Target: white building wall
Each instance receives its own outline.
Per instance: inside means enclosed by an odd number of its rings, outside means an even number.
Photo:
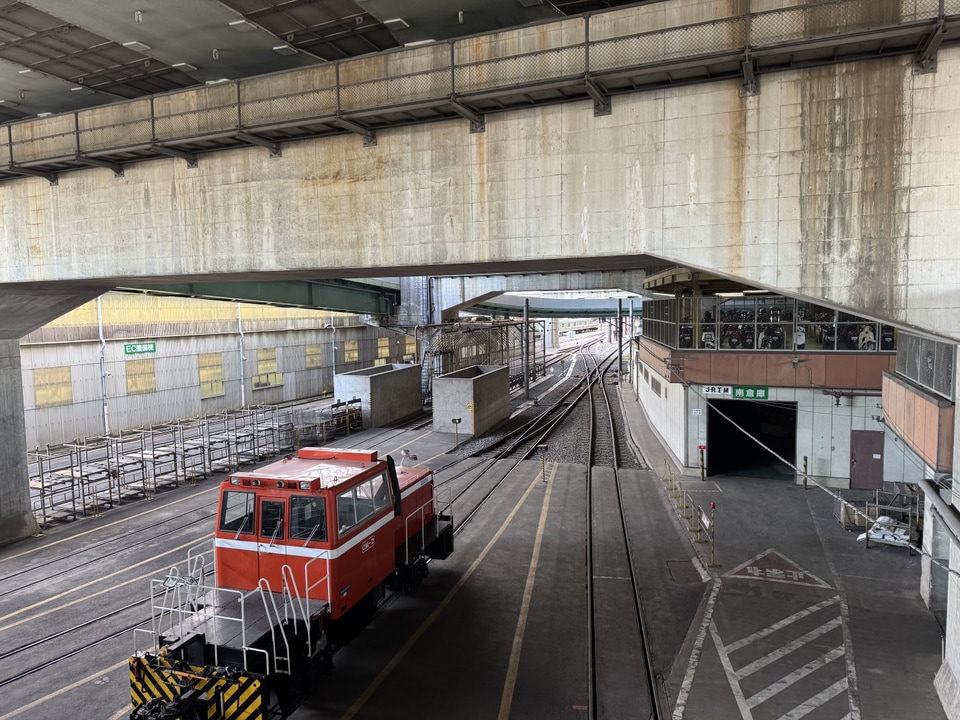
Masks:
[[[138,342],[156,342],[156,352],[131,355],[124,354],[124,341],[108,340],[105,350],[105,381],[109,428],[112,433],[241,408],[239,343],[237,335],[209,334],[189,337],[138,338]],[[32,448],[100,435],[105,431],[98,341],[21,345],[22,371],[27,447]],[[275,332],[249,332],[244,335],[244,405],[278,404],[321,395],[325,388],[333,385],[328,329],[316,328]],[[34,368],[71,367],[73,403],[51,407],[36,407]],[[223,394],[202,399],[199,384],[199,353],[221,353],[222,363]],[[127,361],[144,359],[154,360],[156,393],[127,394]],[[276,348],[278,368],[283,375],[282,385],[262,389],[253,387],[252,377],[257,374],[257,348]],[[322,368],[306,368],[305,348],[307,344],[320,344]],[[371,338],[378,332],[375,328],[361,329],[344,328],[338,331],[338,339]],[[360,342],[361,362],[369,364],[374,360],[361,354],[376,346]]]
[[[662,442],[677,464],[682,467],[687,464],[687,441],[685,435],[687,429],[685,420],[686,410],[686,400],[684,388],[681,384],[672,384],[638,360],[638,379],[636,383],[638,401],[645,409],[652,428],[660,437]]]
[[[797,407],[796,450],[796,470],[803,471],[803,457],[807,457],[807,474],[826,486],[849,488],[850,474],[850,435],[853,430],[885,431],[885,426],[873,417],[879,415],[879,396],[842,396],[839,405],[833,395],[824,395],[819,389],[770,387],[768,403],[795,403]],[[687,389],[678,384],[669,385],[669,395],[685,399],[681,402],[658,396],[651,389],[649,380],[644,381],[641,371],[638,396],[654,426],[668,444],[672,453],[683,461],[685,474],[699,474],[699,446],[707,444],[708,401],[723,398],[703,395],[703,385],[692,384]],[[905,456],[903,443],[894,441],[887,432],[884,452],[892,456],[884,467],[884,481],[916,482],[923,473],[916,465],[917,459]]]

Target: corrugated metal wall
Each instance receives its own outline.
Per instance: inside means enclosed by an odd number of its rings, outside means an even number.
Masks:
[[[231,302],[155,297],[110,293],[101,298],[105,373],[101,376],[97,302],[89,303],[26,336],[21,342],[27,444],[30,448],[104,434],[105,425],[101,379],[105,388],[108,421],[112,433],[241,408],[240,360],[240,328],[243,334],[243,372],[246,382],[242,395],[244,406],[284,403],[318,396],[333,390],[333,332],[324,325],[336,324],[337,373],[374,365],[378,361],[400,363],[409,356],[403,333],[366,325],[356,316],[310,310],[239,304]],[[44,368],[70,368],[71,402],[38,408],[34,371]],[[201,399],[198,355],[208,353],[221,355],[223,394]],[[257,349],[275,349],[282,385],[254,389],[252,379],[257,373]],[[153,360],[156,392],[128,393],[128,375],[134,361]],[[320,347],[320,367],[306,368],[306,348],[309,344]],[[382,359],[378,338],[389,337],[389,357]],[[356,343],[356,360],[346,361],[345,347],[352,347]]]

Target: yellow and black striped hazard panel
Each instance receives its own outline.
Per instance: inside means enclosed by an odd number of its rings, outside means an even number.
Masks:
[[[164,657],[145,654],[131,657],[129,663],[131,694],[133,709],[132,717],[141,720],[154,720],[158,718],[200,717],[209,720],[266,720],[269,700],[263,675],[210,666],[196,666]]]

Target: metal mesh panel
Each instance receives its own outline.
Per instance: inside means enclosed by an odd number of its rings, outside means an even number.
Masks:
[[[77,122],[80,134],[79,147],[81,152],[94,152],[100,150],[149,144],[152,139],[151,105],[148,98],[109,106],[105,108],[95,108],[77,112]]]
[[[920,354],[918,360],[918,376],[917,380],[926,387],[933,388],[934,383],[935,350],[936,342],[926,338],[922,338],[920,342]]]
[[[920,337],[901,331],[898,335],[897,364],[896,368],[898,373],[947,398],[953,400],[953,375],[955,360],[955,347],[951,344]]]
[[[920,341],[918,337],[901,331],[898,338],[898,347],[896,359],[896,369],[897,373],[912,379],[916,379],[918,374],[919,343]]]
[[[237,101],[237,87],[235,83],[226,83],[221,85],[202,88],[180,93],[157,97],[154,101],[155,136],[158,141],[187,138],[195,136],[219,132],[235,131],[239,129],[239,123]]]
[[[411,74],[360,82],[355,84],[342,86],[340,100],[342,110],[348,112],[358,110],[442,99],[451,96],[450,70],[437,70],[421,74]]]
[[[745,23],[743,18],[729,18],[712,22],[596,42],[590,45],[590,71],[596,71],[635,66],[640,63],[653,63],[681,57],[695,56],[745,47]]]
[[[40,160],[76,156],[75,117],[73,113],[45,118],[40,118],[27,123],[18,123],[11,126],[13,162],[18,163]]]
[[[960,14],[960,0],[946,0],[945,5],[945,15],[956,15]],[[931,2],[934,0],[927,0],[927,2]]]
[[[332,65],[316,68],[308,68],[279,77],[269,76],[240,81],[241,124],[245,127],[250,127],[291,122],[304,118],[325,117],[335,115],[337,110],[336,68]]]
[[[881,2],[877,0],[841,0],[807,5],[802,7],[760,13],[753,16],[751,27],[751,45],[764,45],[801,39],[821,37],[835,34],[896,24],[902,22],[936,17],[938,12],[938,0],[905,0]]]
[[[953,399],[953,371],[955,360],[954,355],[955,349],[952,345],[937,341],[935,351],[933,389],[949,398]]]
[[[325,89],[312,92],[242,103],[240,108],[241,124],[245,127],[250,127],[296,121],[307,118],[331,116],[336,114],[336,89]]]
[[[581,74],[585,72],[585,54],[583,44],[577,46],[547,50],[514,57],[481,61],[456,67],[456,92],[460,93],[476,91],[552,79],[564,76]]]
[[[138,121],[80,131],[79,146],[83,153],[149,144],[152,139],[152,122],[148,119]]]

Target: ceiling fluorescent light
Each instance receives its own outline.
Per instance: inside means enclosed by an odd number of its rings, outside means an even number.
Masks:
[[[145,52],[151,49],[150,46],[138,41],[131,41],[123,43],[123,47],[136,51],[141,52]]]
[[[0,99],[0,106],[7,107],[15,107],[19,106],[19,103],[12,101]]]
[[[391,30],[401,30],[406,29],[410,27],[408,23],[401,18],[394,18],[383,21],[384,26]]]
[[[255,31],[257,26],[245,19],[241,19],[228,23],[228,26],[236,31],[244,33]]]
[[[80,85],[71,87],[71,91],[80,94],[88,95],[94,93],[93,89]]]
[[[286,44],[282,45],[275,46],[271,49],[281,55],[292,55],[297,54],[298,50],[296,48]]]
[[[184,62],[172,64],[172,67],[178,70],[185,72],[191,72],[197,70],[197,66]]]

